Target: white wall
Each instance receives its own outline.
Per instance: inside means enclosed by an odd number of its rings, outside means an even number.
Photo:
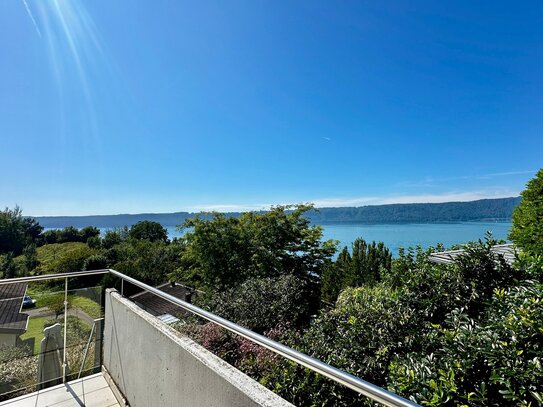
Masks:
[[[104,366],[131,407],[161,406],[165,407],[172,406],[254,407],[259,406],[287,407],[292,405],[211,353],[191,340],[182,336],[174,330],[121,296],[114,290],[106,290],[104,338]]]

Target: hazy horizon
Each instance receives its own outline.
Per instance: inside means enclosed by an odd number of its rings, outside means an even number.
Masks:
[[[298,203],[275,204],[259,207],[236,210],[235,209],[229,210],[210,209],[194,210],[175,210],[167,212],[151,212],[151,211],[132,213],[125,212],[104,214],[104,213],[73,215],[67,215],[63,214],[57,215],[41,215],[27,214],[25,215],[38,218],[43,217],[71,217],[106,216],[139,215],[156,215],[176,213],[189,213],[212,212],[235,213],[249,211],[269,210],[272,206],[285,205],[294,205]],[[315,209],[340,208],[373,206],[377,206],[399,204],[415,204],[419,203],[421,204],[444,203],[467,202],[471,202],[480,200],[491,199],[516,198],[520,195],[515,196],[509,196],[494,198],[484,198],[472,200],[456,201],[430,202],[392,202],[380,204],[379,203],[363,205],[324,206],[319,206],[315,205]]]

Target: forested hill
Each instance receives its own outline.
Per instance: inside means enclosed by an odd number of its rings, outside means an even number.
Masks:
[[[512,198],[488,199],[466,202],[428,203],[375,205],[356,207],[321,208],[310,212],[309,216],[314,223],[319,224],[323,223],[354,222],[375,224],[382,223],[418,223],[441,222],[499,220],[509,220],[515,207],[520,203],[520,197]],[[72,226],[80,228],[90,225],[103,228],[130,226],[142,220],[156,221],[166,226],[175,226],[183,223],[185,219],[196,216],[197,213],[181,212],[153,214],[129,214],[86,216],[64,216],[36,217],[40,224],[47,228],[62,228],[68,226]],[[239,213],[227,213],[231,216],[239,216]]]
[[[521,197],[511,197],[513,198],[487,199],[465,202],[427,203],[376,205],[357,207],[321,208],[310,215],[313,222],[318,224],[322,223],[355,222],[376,224],[381,223],[417,223],[440,222],[471,221],[496,220],[510,220],[515,207],[520,203]]]

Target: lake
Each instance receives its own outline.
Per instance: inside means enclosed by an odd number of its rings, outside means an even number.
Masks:
[[[511,227],[511,222],[466,222],[444,223],[408,224],[377,224],[371,225],[356,223],[329,224],[321,225],[324,229],[323,234],[325,240],[331,239],[338,240],[340,250],[344,245],[349,247],[356,238],[361,237],[370,242],[374,240],[378,242],[382,241],[392,252],[396,256],[400,247],[406,248],[412,246],[421,245],[424,249],[442,242],[447,249],[455,244],[460,244],[484,238],[486,232],[491,231],[496,239],[502,239],[507,240],[507,236]],[[177,237],[183,235],[173,226],[166,226],[170,238]],[[102,236],[109,228],[100,228]]]
[[[455,244],[459,244],[484,238],[486,232],[491,231],[496,239],[502,239],[507,240],[507,236],[511,227],[511,222],[460,222],[456,223],[399,224],[384,224],[368,225],[356,223],[327,224],[322,226],[324,230],[324,239],[334,239],[340,242],[339,247],[348,246],[357,238],[361,237],[368,241],[381,241],[392,250],[393,255],[397,255],[399,248],[420,245],[424,248],[442,243],[448,248]],[[170,238],[182,235],[174,227],[167,227]]]

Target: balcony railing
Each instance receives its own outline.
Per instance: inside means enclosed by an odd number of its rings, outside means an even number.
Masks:
[[[267,349],[349,388],[367,397],[376,402],[389,406],[418,406],[413,402],[357,377],[264,336],[245,328],[226,319],[204,310],[190,303],[184,301],[131,277],[111,269],[56,274],[52,274],[0,280],[1,285],[59,279],[64,279],[64,312],[62,368],[62,375],[61,379],[65,382],[68,378],[67,367],[67,359],[69,354],[68,339],[68,279],[79,277],[103,274],[110,274],[117,277],[121,280],[121,295],[123,294],[125,281],[132,284],[178,306],[183,309],[197,316],[214,323]],[[84,352],[84,356],[77,377],[81,376],[87,359],[89,346],[91,342],[96,329],[100,329],[99,321],[95,321]],[[100,351],[95,349],[95,355]],[[71,372],[72,378],[76,372]]]

